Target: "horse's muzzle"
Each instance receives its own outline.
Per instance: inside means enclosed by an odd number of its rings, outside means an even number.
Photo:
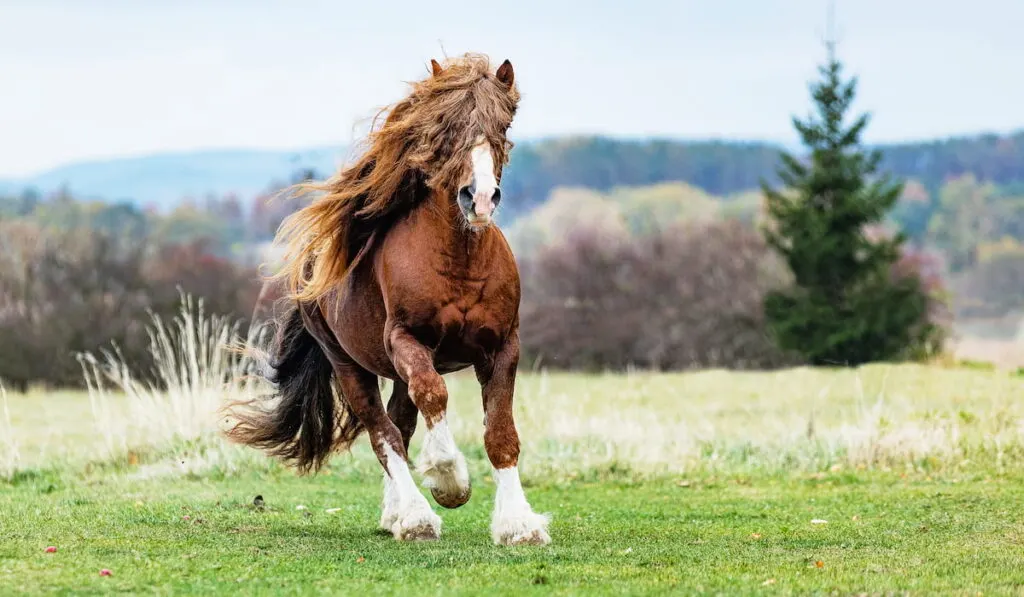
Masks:
[[[499,187],[495,187],[491,190],[478,190],[474,183],[460,188],[458,195],[458,203],[464,215],[469,223],[474,226],[485,226],[491,223],[493,214],[501,198],[501,192]]]

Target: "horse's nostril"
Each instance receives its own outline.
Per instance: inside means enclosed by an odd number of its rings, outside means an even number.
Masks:
[[[493,204],[496,208],[501,199],[501,192],[500,187],[495,187],[492,198]]]
[[[471,206],[473,202],[473,194],[470,187],[465,186],[460,188],[458,195],[458,201],[465,209]]]

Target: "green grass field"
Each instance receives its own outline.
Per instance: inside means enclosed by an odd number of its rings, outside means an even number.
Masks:
[[[507,548],[492,545],[488,529],[494,489],[482,447],[480,394],[471,376],[449,376],[453,430],[474,475],[471,503],[457,510],[436,509],[444,520],[439,542],[404,544],[378,531],[381,473],[362,438],[351,454],[337,456],[320,476],[303,478],[252,451],[226,445],[215,434],[216,419],[207,409],[223,398],[221,390],[147,399],[115,392],[8,394],[0,424],[0,594],[96,593],[385,594],[691,594],[1024,594],[1024,378],[1003,372],[932,367],[876,365],[855,370],[800,369],[771,373],[700,372],[687,374],[579,375],[521,374],[515,405],[523,442],[522,468],[527,495],[538,511],[552,514],[552,546]],[[252,504],[257,494],[266,500],[261,509]]]

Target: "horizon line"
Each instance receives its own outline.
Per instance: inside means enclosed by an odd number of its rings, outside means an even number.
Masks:
[[[215,145],[159,150],[148,150],[132,153],[114,153],[62,162],[25,174],[0,174],[0,184],[18,184],[63,168],[96,165],[112,162],[150,159],[162,157],[217,153],[306,153],[318,151],[349,151],[361,143],[340,143],[334,144],[242,146],[238,145]],[[802,147],[801,141],[735,136],[701,136],[589,133],[552,134],[519,138],[512,137],[513,142],[520,145],[528,145],[576,139],[600,139],[623,142],[727,143],[776,146],[781,149],[794,150]],[[932,136],[924,136],[887,139],[862,144],[868,148],[888,146],[938,143],[993,136],[1008,137],[1024,134],[1024,125],[1001,130],[986,129]]]

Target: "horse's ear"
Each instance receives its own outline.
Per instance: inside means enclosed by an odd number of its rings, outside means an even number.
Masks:
[[[443,69],[439,63],[435,59],[431,59],[432,75],[436,77],[442,73]]]
[[[503,84],[508,87],[511,87],[514,81],[514,73],[512,65],[510,61],[506,59],[497,70],[496,75],[497,79]]]

